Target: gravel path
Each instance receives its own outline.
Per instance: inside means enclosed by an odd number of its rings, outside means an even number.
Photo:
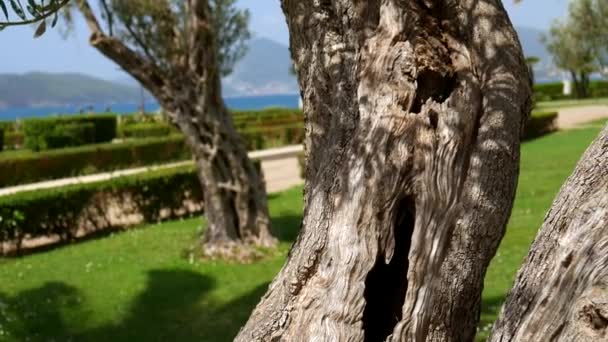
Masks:
[[[571,107],[559,109],[558,124],[559,129],[571,129],[583,124],[602,119],[608,118],[608,105],[595,105],[593,106]]]

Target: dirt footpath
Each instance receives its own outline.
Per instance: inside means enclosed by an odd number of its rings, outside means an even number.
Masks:
[[[570,107],[559,109],[558,124],[559,129],[569,129],[587,123],[606,118],[608,119],[608,106],[604,105],[596,105],[592,106]]]

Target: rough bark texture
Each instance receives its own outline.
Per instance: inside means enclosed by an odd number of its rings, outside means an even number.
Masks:
[[[232,122],[232,117],[225,106],[221,94],[219,67],[216,55],[214,32],[210,23],[208,2],[204,0],[191,0],[186,2],[188,16],[181,36],[176,33],[175,41],[186,46],[166,48],[181,51],[169,65],[163,65],[132,50],[121,41],[103,32],[93,12],[86,1],[79,0],[79,6],[92,33],[90,41],[93,46],[135,78],[153,94],[175,123],[185,135],[194,155],[203,189],[207,227],[203,241],[205,253],[211,256],[229,256],[239,252],[241,242],[267,247],[273,246],[277,241],[272,237],[263,177],[248,157],[247,152]]]
[[[490,341],[608,341],[608,126],[587,151],[578,164],[574,172],[563,186],[552,206],[507,299],[493,330]]]
[[[472,341],[479,315],[480,294],[485,270],[503,235],[511,209],[518,174],[519,135],[530,108],[529,77],[517,37],[499,0],[406,1],[394,0],[346,1],[282,0],[291,35],[291,49],[300,81],[306,118],[308,162],[305,190],[305,214],[302,231],[289,255],[289,259],[235,340],[241,341]]]

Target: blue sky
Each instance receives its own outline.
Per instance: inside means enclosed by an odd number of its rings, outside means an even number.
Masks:
[[[107,79],[119,79],[125,77],[123,72],[115,65],[106,59],[88,45],[88,32],[84,24],[79,18],[76,23],[76,31],[68,38],[64,40],[56,30],[51,30],[42,37],[35,40],[32,38],[33,28],[29,27],[19,27],[7,29],[0,33],[0,73],[21,73],[31,71],[66,72],[80,72]],[[279,0],[238,0],[238,7],[247,8],[251,11],[251,28],[255,36],[269,38],[287,45],[288,41],[288,33],[283,14],[280,7]],[[513,22],[517,26],[526,26],[546,30],[553,19],[566,16],[568,0],[525,0],[519,4],[515,5],[512,0],[503,0]]]

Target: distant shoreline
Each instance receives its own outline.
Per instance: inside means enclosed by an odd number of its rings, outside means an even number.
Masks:
[[[12,121],[18,119],[22,119],[60,115],[78,114],[80,110],[96,112],[107,112],[108,108],[112,112],[119,114],[131,114],[139,111],[140,107],[139,103],[99,103],[95,104],[77,105],[53,106],[19,107],[12,107],[0,108],[0,121]],[[278,94],[276,95],[253,96],[226,97],[225,102],[230,109],[237,110],[257,110],[272,107],[298,108],[299,94]],[[155,102],[147,102],[145,105],[145,112],[155,112],[159,110],[160,106]]]

